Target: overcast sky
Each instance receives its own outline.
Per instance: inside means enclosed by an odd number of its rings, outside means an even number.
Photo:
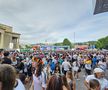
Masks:
[[[62,42],[64,38],[68,38],[70,41],[74,42],[74,31],[75,33],[75,41],[78,42],[82,42],[87,41],[96,40],[100,38],[104,37],[108,35],[108,14],[107,12],[105,13],[94,15],[93,14],[93,4],[92,0],[0,0],[0,23],[9,25],[13,27],[13,31],[21,34],[20,42],[23,43],[35,43],[44,42],[46,41],[51,43],[56,42]]]

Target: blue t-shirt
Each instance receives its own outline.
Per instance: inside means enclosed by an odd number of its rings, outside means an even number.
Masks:
[[[95,56],[92,60],[93,63],[91,64],[96,65],[97,61],[97,58]]]
[[[53,62],[52,61],[50,65],[51,69],[51,70],[55,70],[55,63]]]

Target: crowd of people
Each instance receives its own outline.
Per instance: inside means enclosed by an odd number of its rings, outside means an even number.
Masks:
[[[98,51],[77,50],[71,51],[65,51],[61,50],[63,51],[40,51],[28,52],[8,51],[0,51],[0,90],[77,90],[76,87],[76,80],[78,81],[80,80],[79,76],[82,71],[84,76],[85,80],[86,81],[82,82],[87,88],[84,89],[87,90],[108,90],[108,81],[105,76],[107,76],[106,74],[108,67],[108,52]],[[83,70],[85,71],[83,72],[82,69]]]

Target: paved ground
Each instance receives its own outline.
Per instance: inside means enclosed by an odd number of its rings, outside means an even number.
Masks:
[[[87,90],[84,84],[84,78],[85,80],[84,75],[84,70],[82,70],[79,75],[79,79],[81,80],[76,80],[76,90]]]

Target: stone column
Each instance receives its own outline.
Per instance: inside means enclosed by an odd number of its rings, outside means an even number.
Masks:
[[[17,41],[16,44],[16,48],[19,49],[19,36],[16,41]]]
[[[1,45],[0,48],[4,48],[4,33],[1,33],[1,43],[0,41]]]

